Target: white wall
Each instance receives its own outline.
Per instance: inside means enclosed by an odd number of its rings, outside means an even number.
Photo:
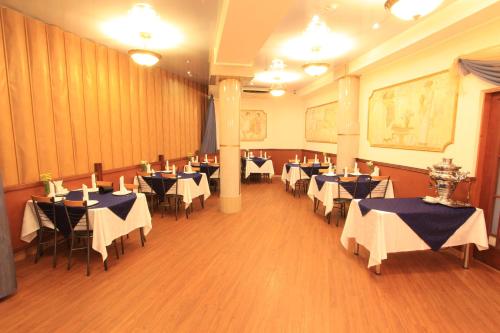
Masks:
[[[240,110],[263,110],[267,115],[267,138],[263,141],[240,141],[241,149],[275,148],[290,149],[298,149],[302,148],[305,129],[304,124],[304,101],[298,96],[289,93],[280,97],[274,97],[267,94],[257,95],[243,93],[240,103]]]
[[[471,174],[475,174],[482,108],[484,96],[483,92],[494,88],[494,86],[472,75],[461,77],[458,99],[454,142],[445,149],[445,153],[370,147],[367,137],[368,107],[368,100],[373,90],[441,71],[451,68],[453,62],[458,56],[474,52],[500,43],[500,19],[493,22],[463,33],[439,44],[432,46],[380,68],[374,68],[370,72],[362,74],[360,80],[360,136],[359,157],[367,159],[422,168],[429,166],[439,161],[443,157],[452,157],[457,164],[462,166],[464,170],[471,171]]]

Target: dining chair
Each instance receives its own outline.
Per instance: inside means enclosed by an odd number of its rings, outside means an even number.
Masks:
[[[353,200],[351,199],[356,197],[357,185],[358,177],[338,177],[337,176],[338,180],[336,180],[338,189],[337,196],[333,199],[334,205],[338,205],[340,213],[337,217],[336,226],[338,226],[339,222],[340,216],[345,217],[347,208],[346,210],[347,205]],[[331,214],[330,214],[328,222],[329,224],[331,218]],[[349,191],[345,188],[349,188],[352,190]]]
[[[385,198],[390,179],[390,176],[371,176],[372,183],[373,181],[377,181],[378,183],[377,184],[371,183],[370,186],[370,198]]]
[[[82,250],[86,250],[87,254],[87,276],[90,276],[90,257],[91,241],[93,238],[93,231],[90,225],[87,202],[85,201],[79,201],[63,200],[68,225],[71,231],[70,247],[68,255],[68,264],[67,268],[69,271],[71,267],[72,255],[73,251]],[[75,240],[85,240],[85,245],[80,247],[75,247]],[[118,249],[115,240],[112,241],[115,249],[117,259],[119,259]],[[107,272],[107,258],[104,262],[104,268]]]
[[[143,178],[144,177],[151,177],[150,173],[144,172],[137,172],[136,174],[138,185],[138,191],[139,193],[143,193],[146,197],[148,204],[149,209],[151,213],[153,213],[155,204],[155,202],[158,207],[159,205],[159,197]]]
[[[56,226],[56,218],[54,197],[36,196],[32,196],[33,207],[38,225],[39,228],[37,232],[37,248],[35,258],[35,263],[37,263],[41,255],[43,255],[43,246],[53,243],[53,268],[56,268],[57,254],[57,242],[58,230]],[[53,239],[44,240],[44,234],[50,235],[52,233]],[[41,209],[42,205],[45,209]]]
[[[304,167],[310,167],[313,165],[309,163],[300,163],[299,166],[299,178],[296,182],[293,190],[294,198],[296,193],[298,194],[298,197],[300,197],[300,192],[303,191],[305,192],[303,193],[307,193],[307,189],[309,184],[310,179],[305,177],[301,177],[306,173],[301,169]]]
[[[175,216],[178,221],[178,212],[183,199],[182,195],[178,195],[178,188],[179,180],[176,175],[168,174],[161,174],[162,179],[162,183],[164,195],[163,199],[160,204],[160,207],[163,208],[162,213],[162,218],[163,218],[165,210],[173,207],[175,210]],[[172,181],[174,179],[173,185],[169,188],[167,188],[167,183]],[[186,218],[188,218],[188,209],[186,209]]]

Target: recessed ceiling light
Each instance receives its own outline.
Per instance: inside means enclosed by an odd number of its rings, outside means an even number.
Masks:
[[[190,64],[190,60],[188,58],[186,61],[186,64]]]
[[[191,77],[192,77],[192,72],[191,71],[187,71],[187,75]]]
[[[380,28],[380,24],[379,22],[375,22],[374,24],[373,22],[372,29],[374,30],[378,30]]]

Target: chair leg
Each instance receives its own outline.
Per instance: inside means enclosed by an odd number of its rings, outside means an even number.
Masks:
[[[123,236],[120,236],[121,246],[121,250],[123,256],[124,254],[124,247]]]
[[[106,261],[105,259],[103,263],[104,267],[104,270],[107,271],[108,270],[108,266],[107,263],[108,259],[106,259]]]
[[[90,276],[90,239],[91,238],[87,237],[87,276]]]
[[[140,229],[140,236],[141,246],[144,247],[145,240],[144,229],[142,226]]]
[[[338,228],[339,224],[340,214],[338,214],[337,217],[336,225]]]
[[[41,254],[42,240],[43,232],[41,229],[38,233],[37,246],[37,250],[35,256],[35,261],[33,262],[37,263],[39,258],[40,258]]]
[[[190,210],[192,206],[192,202],[189,206],[188,204],[188,207],[185,208],[185,211],[186,219],[190,218],[189,217],[189,210]]]
[[[53,261],[53,268],[55,268],[57,263],[57,230],[58,229],[54,228],[54,244]]]
[[[71,243],[68,255],[68,263],[67,270],[70,270],[71,267],[72,255],[73,250],[74,246],[74,235],[72,235],[71,238]]]
[[[202,195],[203,196],[199,196],[199,201],[200,199],[202,209],[204,209],[204,196]]]
[[[179,198],[175,198],[174,201],[175,199],[175,213],[176,221],[178,220],[178,216],[179,202]]]
[[[119,253],[118,248],[116,242],[116,240],[114,240],[113,243],[114,246],[117,259],[119,259]]]

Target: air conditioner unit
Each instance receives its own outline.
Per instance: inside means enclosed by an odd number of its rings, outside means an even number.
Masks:
[[[256,94],[264,94],[269,93],[270,89],[266,87],[245,86],[244,86],[241,90],[245,93]]]

